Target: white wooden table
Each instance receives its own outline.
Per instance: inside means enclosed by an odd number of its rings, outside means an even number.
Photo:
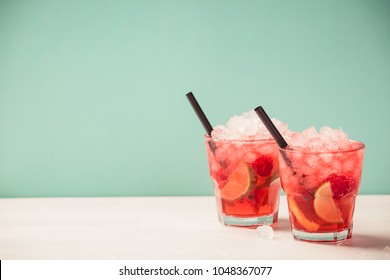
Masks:
[[[390,195],[359,195],[354,216],[353,238],[340,244],[319,244],[294,240],[289,228],[286,196],[281,197],[279,216],[279,222],[275,229],[275,238],[268,240],[262,239],[256,230],[222,226],[217,219],[214,197],[159,197],[71,198],[0,198],[0,259],[6,260],[35,259],[79,260],[88,259],[94,260],[125,259],[131,260],[168,259],[203,260],[210,259],[273,259],[390,259]]]

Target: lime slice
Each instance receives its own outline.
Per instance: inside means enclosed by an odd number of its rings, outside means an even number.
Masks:
[[[326,182],[320,186],[315,193],[314,198],[314,208],[316,213],[319,217],[327,222],[332,223],[342,223],[343,221],[342,215],[340,209],[336,205],[333,199],[333,195],[330,182]]]
[[[270,185],[270,188],[276,187],[274,188],[279,188],[281,187],[281,183],[280,178],[276,178]]]
[[[320,226],[320,225],[313,221],[309,218],[307,217],[309,213],[304,213],[301,209],[296,200],[296,198],[292,197],[288,197],[288,202],[290,211],[291,211],[298,221],[304,228],[310,232],[314,232],[318,230]]]
[[[221,195],[222,199],[226,200],[231,201],[238,199],[242,197],[253,187],[254,183],[254,173],[250,165],[245,162],[241,162],[233,171],[228,178],[227,182],[221,190]]]

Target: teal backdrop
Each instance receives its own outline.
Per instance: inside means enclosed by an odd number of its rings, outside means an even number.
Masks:
[[[291,129],[299,131],[313,125],[318,128],[324,125],[343,129],[350,137],[367,144],[361,190],[365,194],[390,194],[389,172],[390,166],[390,1],[352,0],[307,1],[299,0],[194,1],[108,0],[100,1],[0,0],[0,197],[213,195],[213,188],[209,176],[203,137],[204,131],[185,97],[186,92],[193,91],[213,125],[225,123],[231,116],[250,110],[259,105],[264,106],[270,115],[288,123]]]

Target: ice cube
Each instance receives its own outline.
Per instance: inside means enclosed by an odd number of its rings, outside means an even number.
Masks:
[[[319,133],[321,138],[325,140],[329,140],[335,137],[336,137],[336,130],[333,129],[327,126],[323,126],[320,130]]]
[[[305,130],[301,133],[304,138],[309,139],[319,138],[318,137],[318,133],[315,127],[311,126],[313,127],[310,127]]]
[[[323,154],[319,154],[319,157],[326,163],[331,163],[333,159],[333,155],[330,153],[321,153]]]
[[[313,167],[306,163],[302,163],[302,164],[299,168],[300,172],[305,175],[311,175],[316,173],[317,172],[317,168]]]
[[[342,172],[343,168],[343,166],[340,159],[336,158],[334,158],[333,162],[331,164],[332,169],[337,173]]]
[[[226,126],[219,125],[215,127],[212,133],[212,137],[216,140],[240,140],[263,139],[270,139],[272,138],[268,131],[263,124],[260,119],[254,111],[249,111],[239,116],[235,115],[227,122]],[[288,135],[292,134],[288,129],[288,125],[283,123],[276,119],[272,119],[272,120],[281,133],[291,137]]]
[[[390,246],[388,245],[389,246],[385,246],[383,250],[384,250],[385,256],[388,258],[390,258]]]
[[[335,172],[336,171],[328,166],[321,166],[323,167],[319,169],[318,173],[318,177],[321,178],[326,178],[331,174]]]
[[[258,227],[256,229],[259,235],[262,239],[267,239],[267,240],[275,238],[274,237],[274,232],[272,227],[268,225],[262,225]]]
[[[290,134],[291,131],[288,128],[288,124],[284,123],[279,120],[275,118],[271,118],[272,121],[280,133],[285,136],[289,136],[286,134]],[[264,125],[263,127],[265,128]]]
[[[293,136],[290,141],[290,145],[297,147],[307,147],[307,142],[308,142],[307,138],[306,138],[301,134],[297,134]]]
[[[346,173],[350,171],[354,170],[354,168],[356,164],[357,160],[356,162],[356,157],[352,156],[346,159],[342,162],[343,166],[343,172]]]
[[[318,133],[315,127],[310,127],[298,134],[290,133],[292,136],[289,142],[290,146],[296,149],[302,149],[314,151],[332,151],[345,150],[353,148],[353,142],[348,139],[348,135],[340,129],[334,129],[327,126],[323,126]],[[327,159],[324,160],[327,161]]]
[[[324,141],[323,141],[319,138],[312,138],[310,142],[309,141],[308,146],[311,150],[318,151],[323,150],[325,145]]]
[[[275,150],[275,147],[272,145],[258,145],[256,149],[256,150],[259,154],[266,155],[272,154]]]
[[[244,155],[244,160],[249,163],[254,162],[256,160],[257,156],[255,153],[249,152]]]

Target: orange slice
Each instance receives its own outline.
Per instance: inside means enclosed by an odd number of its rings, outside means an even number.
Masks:
[[[294,198],[293,197],[289,197],[288,199],[289,207],[290,210],[296,218],[301,225],[307,230],[311,232],[314,232],[318,230],[320,226],[320,225],[315,222],[308,219],[305,215],[303,211],[299,208],[298,204]]]
[[[330,182],[325,182],[319,187],[315,193],[314,198],[314,209],[316,213],[319,217],[327,222],[332,223],[342,223],[343,221],[342,214],[340,210],[336,205],[333,199],[333,195]]]
[[[242,197],[253,187],[254,183],[253,184],[254,175],[253,171],[250,165],[245,162],[241,162],[233,171],[228,178],[227,182],[221,190],[221,197],[226,200],[232,201],[238,199]]]

